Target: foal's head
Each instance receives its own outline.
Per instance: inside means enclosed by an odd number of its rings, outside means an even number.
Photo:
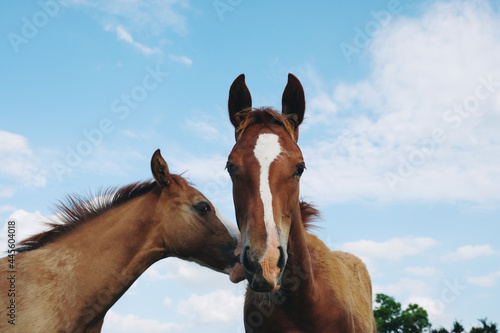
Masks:
[[[300,215],[299,200],[299,179],[305,168],[302,154],[297,144],[299,126],[303,119],[305,108],[305,101],[303,89],[298,79],[290,73],[282,99],[282,114],[270,108],[251,109],[251,96],[245,82],[243,73],[233,83],[230,89],[228,106],[230,119],[236,130],[236,143],[228,159],[227,168],[233,183],[233,195],[238,225],[242,239],[242,248],[241,263],[250,286],[254,291],[266,292],[279,289],[280,282],[287,259],[287,249],[292,217]]]
[[[226,219],[218,210],[203,194],[193,187],[181,176],[169,173],[168,165],[162,157],[158,149],[154,154],[151,161],[152,172],[157,184],[158,202],[154,208],[154,222],[161,227],[159,231],[164,235],[163,239],[169,243],[160,245],[171,251],[170,255],[193,261],[212,269],[230,274],[233,282],[237,282],[238,277],[234,277],[237,273],[233,273],[234,264],[238,262],[236,255],[240,251],[239,232],[235,226]]]

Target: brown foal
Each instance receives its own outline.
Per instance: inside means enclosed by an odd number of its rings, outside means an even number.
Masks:
[[[338,251],[332,251],[318,238],[307,231],[308,223],[318,212],[309,205],[299,201],[299,180],[305,169],[303,156],[297,143],[299,126],[304,118],[305,104],[304,91],[298,79],[290,73],[282,98],[282,114],[271,108],[252,109],[251,96],[242,73],[233,83],[230,89],[228,106],[230,119],[235,128],[236,142],[228,158],[227,168],[232,180],[236,217],[242,240],[241,264],[249,286],[247,291],[244,312],[245,328],[247,332],[343,332],[376,332],[372,308],[372,290],[370,278],[364,263],[354,255]]]
[[[105,314],[143,272],[156,261],[171,256],[196,262],[217,271],[231,274],[237,258],[239,234],[237,228],[224,218],[203,194],[191,186],[179,175],[171,174],[158,149],[152,157],[151,166],[154,181],[131,184],[115,191],[104,192],[106,199],[87,201],[71,196],[66,204],[61,207],[62,222],[51,224],[51,229],[23,241],[15,257],[16,275],[16,286],[15,303],[16,309],[15,326],[9,323],[5,317],[0,322],[0,332],[100,332]],[[9,271],[7,256],[0,263],[2,271]],[[1,278],[0,290],[8,290],[9,281]],[[8,304],[7,293],[1,293],[1,304]]]

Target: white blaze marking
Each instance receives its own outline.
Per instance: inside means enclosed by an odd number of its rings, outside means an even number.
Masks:
[[[235,244],[235,247],[238,243],[238,237],[240,233],[237,227],[226,218],[219,210],[216,206],[214,206],[216,215],[225,227],[232,238]],[[221,272],[223,272],[227,274],[231,274],[233,267],[227,267]],[[203,264],[201,265],[205,265],[207,264]]]
[[[266,244],[268,249],[272,239],[275,239],[275,242],[278,242],[277,229],[274,220],[272,202],[272,195],[269,182],[269,172],[271,163],[278,157],[282,150],[279,141],[279,137],[274,134],[264,133],[259,135],[254,150],[254,154],[260,165],[260,175],[259,190],[264,210],[264,219],[267,235],[268,235]]]
[[[237,241],[237,235],[239,235],[239,231],[237,227],[232,223],[219,211],[217,207],[214,206],[216,215],[226,228],[231,236],[236,243]]]

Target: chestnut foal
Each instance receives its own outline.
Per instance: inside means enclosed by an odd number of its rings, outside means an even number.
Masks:
[[[372,306],[372,290],[370,278],[364,263],[354,255],[338,251],[332,251],[317,237],[307,232],[307,225],[317,212],[312,206],[299,202],[299,180],[305,169],[304,159],[297,144],[298,128],[304,118],[305,104],[304,91],[298,79],[290,73],[282,98],[282,114],[271,108],[252,109],[251,96],[242,73],[233,83],[230,89],[228,106],[230,119],[235,128],[236,142],[228,158],[227,169],[233,182],[233,195],[238,226],[242,237],[241,265],[249,285],[246,295],[244,314],[246,332],[343,332],[376,332]]]
[[[15,257],[15,326],[4,317],[0,322],[0,332],[100,332],[105,314],[143,272],[156,261],[172,256],[191,261],[230,275],[237,260],[235,253],[238,245],[239,233],[236,227],[224,218],[208,199],[179,175],[171,174],[158,149],[152,157],[151,165],[154,181],[135,183],[113,191],[109,190],[99,199],[87,202],[78,197],[69,197],[67,205],[62,205],[60,210],[61,222],[50,224],[51,229],[23,241]],[[2,258],[0,266],[3,272],[12,271],[7,258]],[[0,290],[9,290],[8,280],[1,278]],[[8,305],[7,292],[2,292],[1,304]]]

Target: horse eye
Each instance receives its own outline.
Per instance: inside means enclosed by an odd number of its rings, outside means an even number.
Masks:
[[[228,161],[226,165],[226,168],[230,176],[231,177],[235,176],[236,172],[236,166],[232,163]]]
[[[210,211],[211,209],[210,205],[206,202],[202,201],[193,206],[197,212],[202,213],[206,213]]]
[[[304,163],[300,163],[302,164],[297,165],[297,168],[294,174],[295,175],[300,177],[303,173],[306,168]]]

